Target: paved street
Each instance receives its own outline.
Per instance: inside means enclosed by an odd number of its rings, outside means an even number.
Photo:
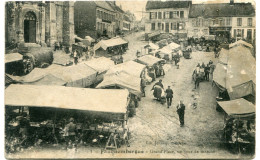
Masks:
[[[210,59],[216,62],[213,53],[197,52],[192,52],[192,59],[187,59],[181,58],[180,70],[171,64],[171,68],[162,79],[165,89],[169,84],[174,92],[173,105],[168,109],[165,104],[163,105],[153,99],[151,88],[155,82],[146,87],[146,97],[143,97],[136,112],[136,116],[129,119],[128,124],[131,132],[130,147],[122,146],[124,147],[118,149],[118,152],[125,152],[126,150],[134,153],[124,154],[124,156],[135,157],[144,157],[145,153],[149,153],[152,157],[160,156],[160,158],[174,157],[179,158],[196,158],[196,156],[202,159],[204,154],[206,158],[221,158],[230,157],[236,158],[237,155],[234,155],[227,150],[223,145],[220,139],[221,130],[223,126],[223,114],[216,111],[215,106],[215,98],[217,93],[216,88],[212,87],[210,82],[201,82],[199,89],[194,90],[194,83],[191,79],[192,71],[198,63],[207,63]],[[56,158],[64,158],[67,156],[77,158],[89,157],[93,158],[100,157],[121,157],[119,153],[110,153],[110,151],[100,154],[103,150],[99,147],[79,145],[79,151],[70,153],[63,149],[64,145],[52,146],[51,144],[40,148],[36,147],[31,148],[11,156],[12,158],[25,156],[29,157],[33,154],[43,158],[48,158],[49,153],[55,153]],[[125,37],[126,39],[131,40],[129,44],[129,49],[124,56],[130,59],[135,57],[136,48],[139,48],[146,43],[140,41],[142,35],[134,33]],[[185,127],[180,127],[177,113],[176,112],[176,105],[180,99],[183,99],[186,106],[185,117]],[[190,105],[193,103],[198,103],[196,110]]]

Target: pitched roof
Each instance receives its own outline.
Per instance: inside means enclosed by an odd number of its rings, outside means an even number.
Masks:
[[[119,12],[124,13],[124,11],[119,7],[115,4],[115,1],[106,1],[114,10]]]
[[[98,7],[106,9],[110,11],[114,11],[114,9],[105,1],[93,1]]]
[[[168,1],[153,1],[149,0],[148,2],[147,0],[146,6],[146,10],[154,9],[169,8],[188,8],[192,1],[191,0],[183,1],[178,1],[174,0]]]
[[[252,4],[250,3],[235,3],[232,5],[231,5],[228,3],[220,3],[218,4],[193,4],[190,9],[189,17],[192,18],[202,17],[202,16],[206,18],[215,17],[233,17],[254,16],[255,14],[255,10]]]

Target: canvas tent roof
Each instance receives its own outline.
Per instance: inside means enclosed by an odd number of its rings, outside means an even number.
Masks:
[[[254,114],[255,112],[255,108],[254,104],[253,104],[246,100],[242,98],[238,99],[229,101],[223,101],[217,102],[229,116],[236,116],[250,114]]]
[[[99,74],[104,72],[108,70],[110,68],[114,66],[114,62],[110,59],[105,57],[100,57],[98,58],[92,59],[89,61],[85,61],[84,64],[92,68],[98,72]]]
[[[129,61],[122,63],[114,66],[109,69],[106,74],[107,75],[111,74],[115,74],[115,73],[123,71],[127,73],[136,77],[140,78],[142,72],[145,68],[146,66],[142,64],[132,61]]]
[[[171,50],[173,50],[177,49],[181,46],[179,44],[173,42],[167,45]]]
[[[23,60],[23,55],[22,55],[19,53],[11,53],[9,54],[5,54],[5,63],[8,63],[18,61]]]
[[[120,90],[94,89],[78,88],[59,86],[48,86],[26,85],[10,85],[5,91],[5,105],[12,106],[18,106],[41,107],[49,107],[56,108],[71,109],[91,111],[102,112],[117,113],[121,113],[125,114],[127,110],[127,105],[128,101],[127,99],[129,94],[127,90]]]
[[[137,60],[137,62],[138,62],[142,64],[144,64],[148,66],[151,66],[159,62],[164,61],[163,59],[160,59],[156,57],[150,55],[146,55],[141,57],[140,56]]]
[[[108,47],[112,47],[121,45],[129,43],[123,39],[119,37],[115,37],[107,40],[102,40],[99,42],[94,46],[94,50],[96,50],[100,48],[105,49],[103,50],[107,50]]]
[[[231,48],[242,45],[248,47],[252,49],[253,47],[251,44],[246,42],[242,40],[238,40],[240,41],[236,41],[236,42],[229,45],[229,48]]]
[[[67,67],[63,67],[57,70],[52,73],[55,77],[59,78],[68,83],[67,84],[66,86],[77,87],[87,87],[91,85],[95,80],[97,72],[93,69],[82,63],[82,64],[75,65]]]
[[[103,78],[105,79],[95,88],[104,88],[114,86],[119,86],[117,87],[128,89],[130,93],[135,94],[133,95],[141,96],[141,78],[136,77],[132,75],[130,75],[124,72],[119,72],[121,73],[118,73],[107,75]]]
[[[229,50],[222,48],[219,55],[219,63],[226,64],[228,63],[228,58]]]
[[[159,49],[159,46],[153,43],[149,43],[149,44],[145,46],[145,48],[148,47],[151,49],[155,50]]]
[[[226,89],[227,89],[229,95],[231,99],[235,99],[243,97],[251,94],[255,95],[256,73],[256,63],[250,52],[247,48],[242,46],[238,46],[229,50],[228,57],[227,65],[223,65],[219,64],[217,65],[213,75],[214,81],[222,86]],[[226,69],[222,69],[225,68],[226,66]]]

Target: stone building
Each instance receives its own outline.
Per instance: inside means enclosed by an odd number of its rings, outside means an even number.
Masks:
[[[230,39],[230,38],[234,38],[236,41],[240,39],[244,39],[252,43],[255,38],[255,9],[251,3],[236,3],[232,0],[228,3],[206,4],[193,4],[190,9],[189,17],[188,36],[198,37],[210,35],[215,35],[219,40],[226,41]]]
[[[172,33],[181,37],[187,37],[187,28],[186,26],[188,22],[189,11],[192,1],[190,0],[186,0],[188,1],[147,1],[146,8],[146,17],[147,21],[145,23],[145,33],[151,33],[157,31],[161,32],[162,33],[166,32],[167,33]]]
[[[105,35],[109,37],[115,37],[116,23],[115,19],[116,13],[112,7],[111,8],[110,4],[105,1],[76,1],[74,6],[75,10],[74,14],[75,22],[75,31],[76,35],[82,38],[85,38],[85,36],[90,36],[94,38],[98,38],[102,35]]]
[[[74,41],[74,2],[66,1],[57,1],[53,2],[48,1],[44,2],[36,1],[10,1],[6,2],[5,17],[6,18],[5,25],[6,30],[5,31],[6,44],[7,46],[14,43],[37,44],[42,45],[53,46],[56,41],[60,42],[64,45],[71,45]]]

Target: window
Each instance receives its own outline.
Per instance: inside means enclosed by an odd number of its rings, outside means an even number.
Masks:
[[[151,30],[155,30],[155,23],[152,23],[151,26]]]
[[[248,26],[252,26],[252,18],[248,18]]]
[[[158,19],[162,19],[162,12],[158,12]]]
[[[237,18],[237,26],[242,26],[242,18]]]
[[[179,12],[178,11],[174,11],[173,14],[173,18],[178,18],[179,16]]]
[[[170,19],[174,18],[173,17],[173,12],[170,12]]]
[[[241,37],[242,35],[242,30],[241,29],[237,29],[237,37]]]
[[[209,26],[209,21],[208,20],[204,20],[204,26],[207,27]]]
[[[242,38],[244,38],[244,29],[242,29]]]
[[[158,30],[161,30],[161,23],[158,23]]]
[[[173,30],[177,30],[177,23],[175,21],[173,24]]]
[[[173,23],[171,23],[171,30],[173,30]]]
[[[183,23],[178,23],[178,30],[182,30],[185,29],[185,24]]]
[[[219,22],[221,26],[224,26],[225,25],[225,21],[222,19],[220,19]]]
[[[150,12],[150,19],[156,19],[156,12]]]
[[[169,19],[170,17],[170,13],[169,12],[165,12],[165,19]]]
[[[192,26],[195,27],[196,27],[196,19],[193,19],[192,22]]]
[[[184,11],[180,11],[180,18],[184,18]]]
[[[196,24],[197,27],[201,26],[200,25],[200,21],[201,23],[200,19],[197,19]]]
[[[231,18],[227,18],[226,21],[226,25],[230,26],[231,24]]]

